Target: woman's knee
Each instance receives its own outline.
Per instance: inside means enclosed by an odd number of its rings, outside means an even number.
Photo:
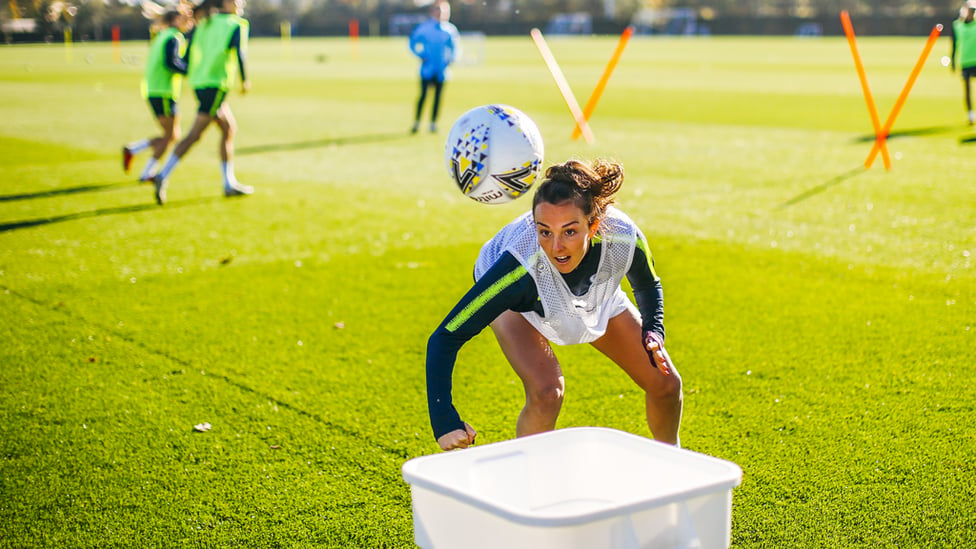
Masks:
[[[654,377],[655,381],[650,386],[645,388],[648,395],[655,399],[669,399],[680,398],[682,394],[682,381],[680,376],[676,370],[672,370],[670,375],[659,375]]]
[[[533,388],[526,387],[526,397],[527,405],[536,411],[547,415],[558,414],[564,398],[565,388],[565,380],[561,377],[549,383]]]
[[[193,127],[184,139],[187,144],[193,144],[197,142],[201,138],[203,131]]]
[[[232,142],[237,132],[237,128],[236,124],[232,121],[225,121],[225,123],[221,125],[222,135],[222,140],[226,143]]]

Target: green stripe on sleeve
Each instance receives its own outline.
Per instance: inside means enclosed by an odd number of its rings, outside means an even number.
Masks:
[[[651,272],[655,280],[660,279],[655,269],[653,258],[649,249],[649,246],[646,239],[642,233],[637,231],[636,245],[644,254]]]
[[[453,318],[446,324],[446,328],[449,332],[453,332],[468,320],[481,308],[500,293],[527,274],[527,270],[521,264],[518,267],[495,282],[470,302]]]
[[[643,252],[646,257],[650,257],[649,246],[646,240],[642,235],[638,234],[637,236],[636,243],[637,247]]]

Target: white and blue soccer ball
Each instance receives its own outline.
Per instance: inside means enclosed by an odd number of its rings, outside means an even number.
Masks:
[[[463,194],[476,201],[488,204],[500,204],[512,201],[526,193],[539,177],[543,165],[544,147],[540,131],[534,121],[521,111],[511,106],[500,104],[490,104],[474,108],[460,116],[451,128],[445,146],[445,157],[449,174]]]

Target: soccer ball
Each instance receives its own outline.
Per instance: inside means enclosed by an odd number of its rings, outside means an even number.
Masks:
[[[451,128],[445,146],[445,157],[449,174],[463,194],[476,201],[488,204],[502,204],[513,200],[525,194],[535,182],[541,171],[544,153],[543,141],[537,125],[526,114],[511,106],[500,104],[478,106],[461,115]]]

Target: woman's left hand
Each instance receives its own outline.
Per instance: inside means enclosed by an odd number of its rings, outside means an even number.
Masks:
[[[644,342],[645,348],[654,365],[660,370],[663,375],[670,375],[673,369],[673,365],[669,356],[663,345],[663,340],[660,335],[652,331],[647,331],[644,335]]]

